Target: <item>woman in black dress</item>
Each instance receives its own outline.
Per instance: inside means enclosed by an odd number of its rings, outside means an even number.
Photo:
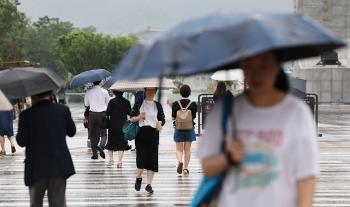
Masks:
[[[122,162],[124,151],[129,149],[128,142],[124,138],[123,131],[122,133],[122,128],[124,124],[127,119],[127,115],[130,115],[131,111],[131,106],[129,101],[123,97],[123,92],[117,91],[113,91],[115,97],[109,103],[107,108],[106,115],[110,118],[108,134],[108,142],[105,148],[108,150],[109,160],[107,166],[112,167],[114,163],[113,158],[113,151],[118,151],[118,162],[117,167],[120,168],[122,167]]]
[[[153,100],[157,90],[156,88],[145,88],[145,99],[141,102],[135,103],[132,111],[131,118],[131,122],[138,122],[140,129],[139,133],[135,140],[136,148],[136,153],[137,173],[135,185],[135,190],[138,191],[140,190],[142,181],[142,174],[144,170],[147,170],[147,184],[145,190],[149,193],[153,193],[152,185],[151,186],[155,172],[158,172],[158,157],[159,135],[163,125],[165,124],[165,117],[163,109],[160,103]]]

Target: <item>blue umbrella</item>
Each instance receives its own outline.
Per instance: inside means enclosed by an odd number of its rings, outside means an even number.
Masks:
[[[92,83],[96,81],[100,81],[106,79],[106,78],[111,76],[111,73],[108,71],[104,69],[93,69],[95,70],[90,70],[86,71],[74,76],[71,81],[70,84],[72,86],[76,86],[83,85],[88,83]]]
[[[238,68],[240,60],[253,55],[268,51],[276,51],[281,62],[321,55],[323,52],[335,49],[346,45],[343,41],[334,34],[319,24],[294,13],[288,14],[266,14],[262,13],[254,14],[239,14],[235,13],[224,14],[220,13],[203,17],[185,22],[177,26],[160,36],[150,45],[145,45],[139,44],[132,48],[126,56],[121,62],[113,74],[114,80],[129,79],[135,79],[174,75],[189,75],[198,73],[213,72],[221,69]]]

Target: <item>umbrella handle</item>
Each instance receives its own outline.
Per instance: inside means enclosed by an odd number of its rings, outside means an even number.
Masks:
[[[161,103],[162,93],[161,89],[163,82],[163,78],[161,75],[159,78],[159,85],[158,90],[159,88],[158,98],[158,102]]]

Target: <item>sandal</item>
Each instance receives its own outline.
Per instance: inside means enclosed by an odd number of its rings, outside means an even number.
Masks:
[[[182,174],[183,170],[183,163],[181,162],[179,162],[177,166],[177,172],[178,174]]]
[[[109,162],[108,160],[107,166],[108,168],[112,168],[113,164],[114,166],[114,162],[115,161],[111,160]]]
[[[187,169],[183,169],[183,174],[185,175],[189,175],[189,170]]]
[[[122,168],[122,163],[120,161],[117,165],[117,168]]]

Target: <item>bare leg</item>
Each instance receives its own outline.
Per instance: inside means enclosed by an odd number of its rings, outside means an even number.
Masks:
[[[113,151],[112,150],[108,150],[109,161],[113,161]]]
[[[150,185],[152,184],[154,176],[154,172],[150,170],[147,170],[147,184]]]
[[[123,158],[124,154],[124,151],[118,151],[118,163],[122,163]]]
[[[0,138],[1,150],[2,150],[6,149],[4,148],[5,138],[2,136],[0,136]]]
[[[9,138],[9,140],[11,144],[11,146],[15,146],[15,137],[13,136]]]
[[[1,151],[3,151],[4,153],[5,149],[5,140],[3,136],[0,136],[0,139]]]
[[[193,143],[189,142],[185,142],[185,144],[184,148],[185,154],[184,169],[188,169],[189,164],[191,156],[191,144]]]
[[[137,176],[135,177],[140,178],[142,178],[142,175],[144,170],[142,169],[137,169]]]
[[[176,142],[176,155],[178,162],[182,163],[183,161],[183,156],[184,146],[184,142]]]
[[[9,139],[9,140],[11,144],[11,151],[13,155],[16,151],[15,144],[15,137],[13,136],[12,135]]]
[[[107,167],[111,168],[114,164],[113,157],[113,151],[112,150],[108,150],[109,162],[108,160]]]

